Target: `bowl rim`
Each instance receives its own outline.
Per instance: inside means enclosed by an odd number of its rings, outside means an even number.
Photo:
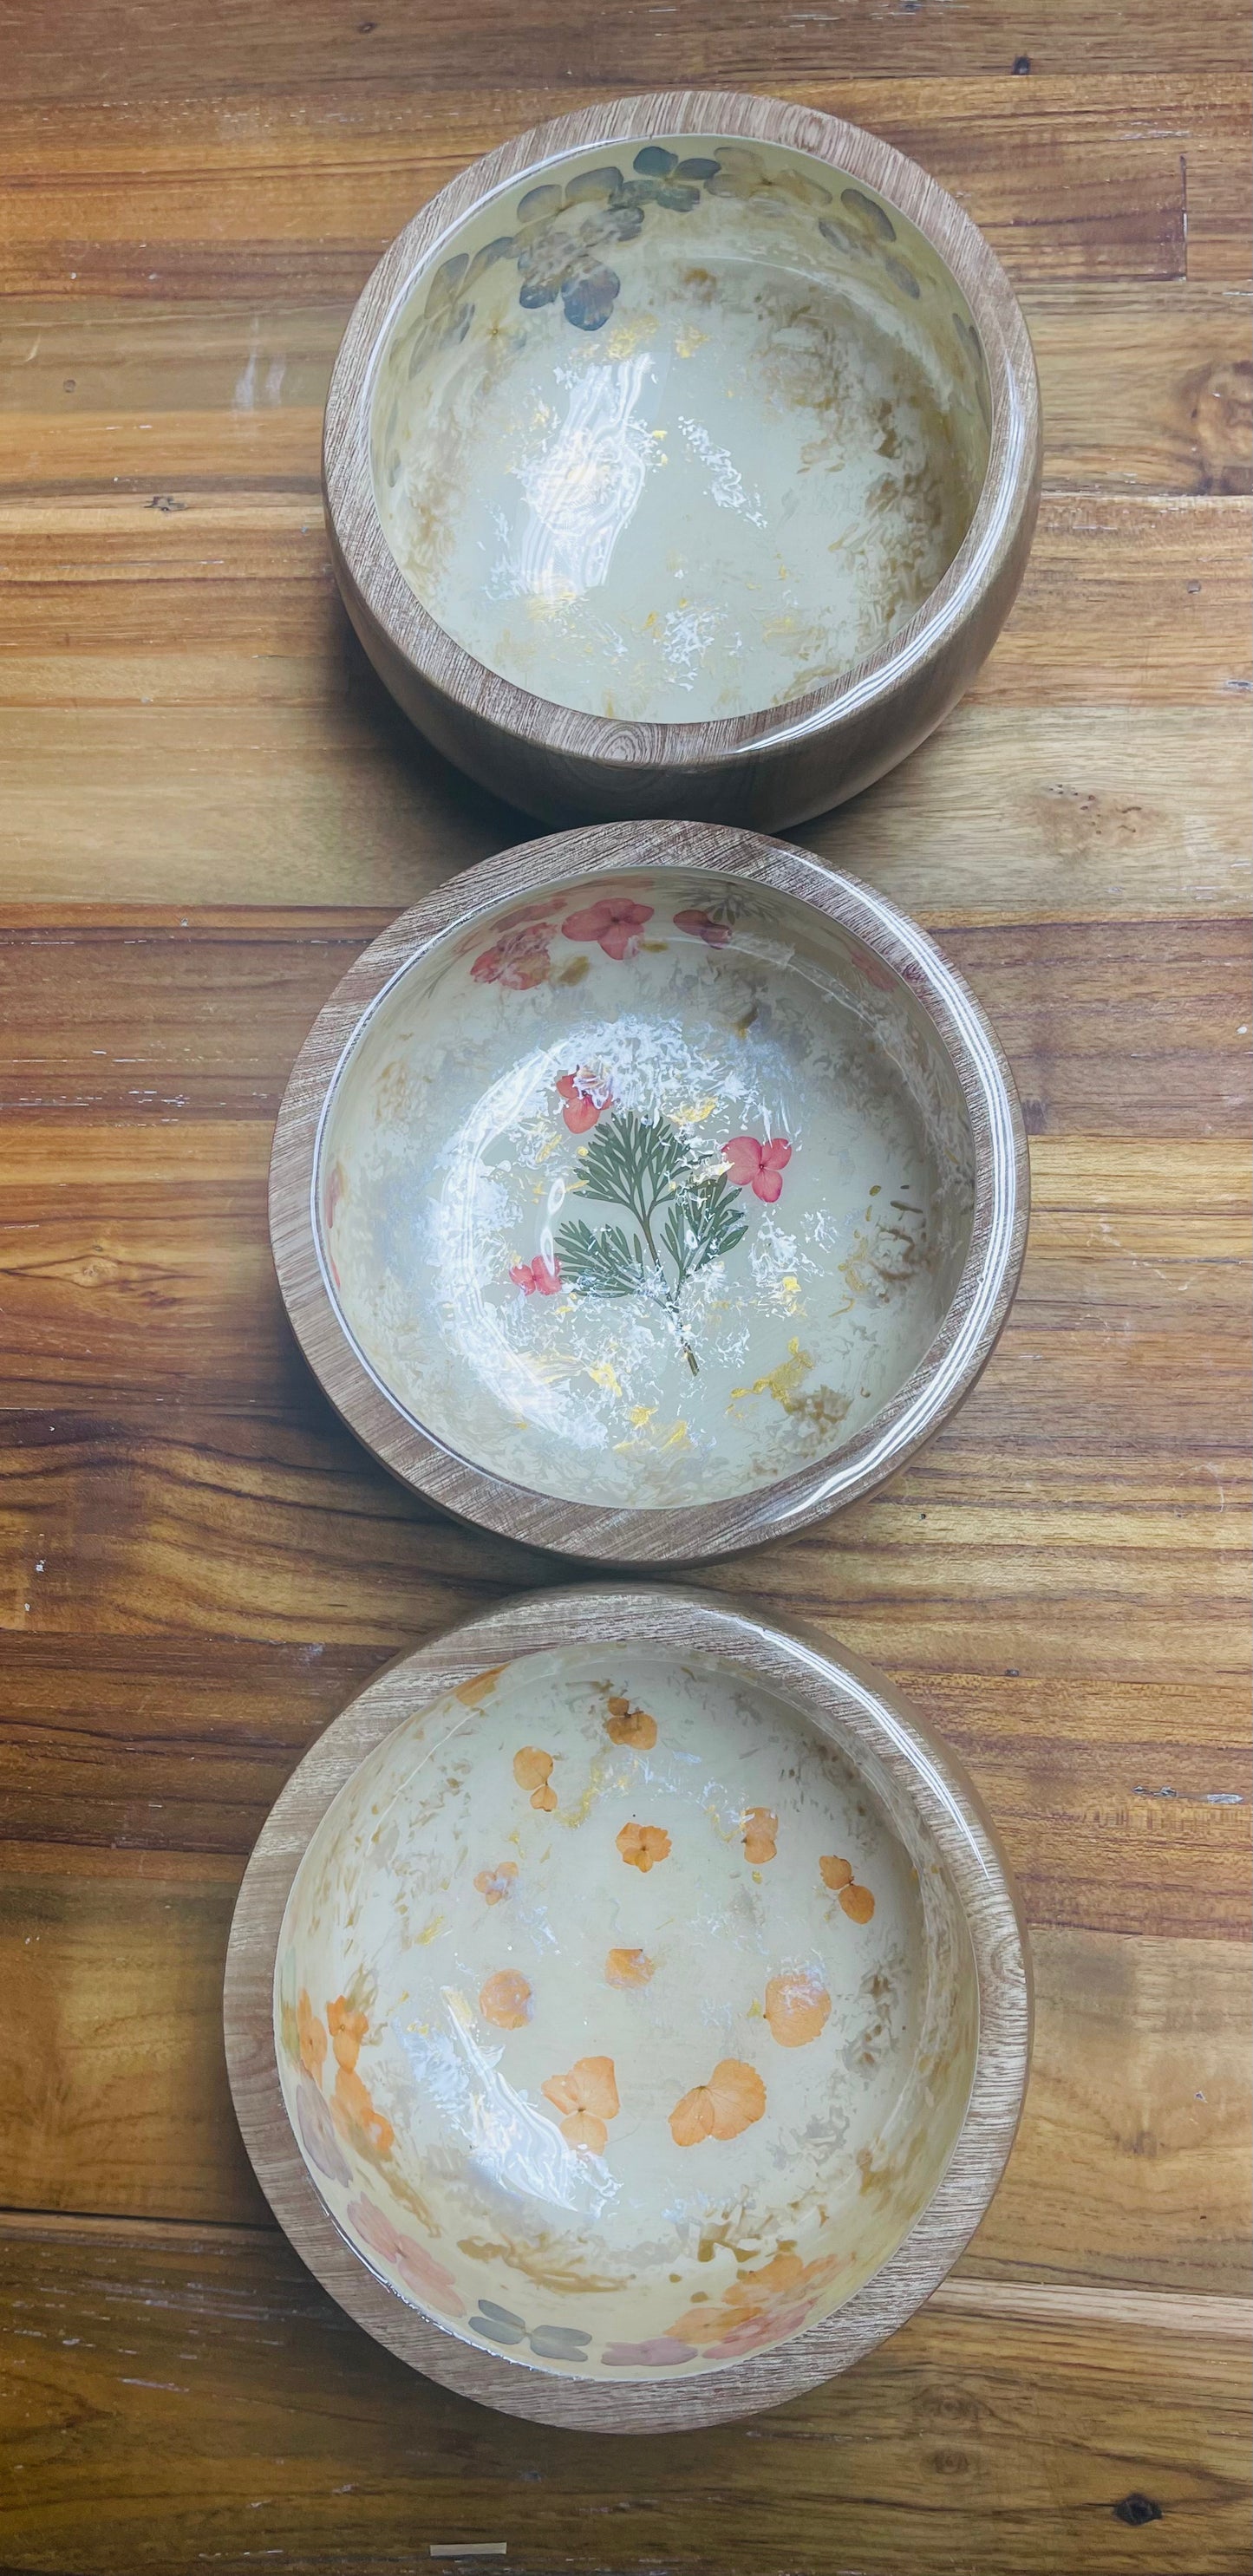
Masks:
[[[1019,2123],[1031,2051],[1032,1988],[1029,1946],[1019,1898],[996,1832],[962,1764],[880,1672],[817,1631],[768,1620],[751,1604],[708,1593],[653,1586],[596,1585],[523,1596],[498,1604],[389,1664],[328,1726],[281,1791],[254,1846],[232,1918],[224,1983],[224,2033],[234,2104],[250,2159],[273,2211],[300,2257],[342,2307],[393,2353],[440,2383],[512,2415],[573,2428],[648,2433],[725,2421],[774,2405],[842,2371],[892,2333],[931,2295],[964,2250],[999,2184]],[[581,2381],[488,2353],[404,2300],[374,2273],[338,2229],[312,2180],[285,2109],[274,2038],[273,1986],[286,1903],[301,1859],[335,1796],[369,1753],[428,1701],[517,1656],[620,1639],[680,1655],[704,1657],[747,1673],[791,1702],[828,1740],[865,1749],[906,1790],[938,1849],[968,1929],[978,1988],[978,2032],[970,2095],[956,2143],[935,2191],[893,2254],[840,2309],[776,2347],[688,2381]]]
[[[588,825],[515,847],[454,876],[395,921],[350,967],[317,1017],[293,1068],[279,1111],[270,1163],[270,1234],[279,1285],[295,1332],[320,1384],[351,1429],[393,1474],[458,1518],[517,1540],[601,1565],[689,1564],[782,1536],[877,1488],[937,1432],[970,1390],[992,1353],[1008,1314],[1025,1251],[1030,1185],[1027,1140],[1013,1079],[995,1033],[973,994],[923,931],[886,898],[801,849],[732,827],[701,822]],[[321,1137],[337,1082],[370,1017],[399,978],[451,932],[465,932],[507,903],[577,879],[652,868],[729,877],[793,897],[854,936],[905,979],[955,1066],[975,1141],[975,1202],[969,1249],[952,1301],[928,1348],[904,1382],[853,1438],[789,1475],[727,1499],[644,1509],[574,1502],[503,1477],[465,1458],[402,1406],[358,1347],[326,1271],[317,1203]]]
[[[940,656],[1005,568],[1034,490],[1040,397],[1031,342],[1018,301],[997,255],[956,200],[907,156],[863,129],[810,107],[733,92],[675,91],[604,102],[535,127],[480,158],[444,186],[396,237],[366,282],[348,323],[334,366],[324,415],[322,477],[332,543],[347,579],[394,653],[457,708],[540,750],[603,764],[623,779],[658,768],[693,772],[794,746],[893,698]],[[988,463],[974,514],[953,562],[899,631],[823,686],[773,707],[703,721],[665,722],[599,716],[552,701],[497,673],[461,646],[420,601],[391,552],[377,508],[369,450],[374,379],[386,335],[418,271],[433,261],[446,238],[494,194],[592,148],[638,145],[658,135],[759,141],[799,151],[871,187],[920,231],[962,290],[983,344],[989,372],[992,418]]]

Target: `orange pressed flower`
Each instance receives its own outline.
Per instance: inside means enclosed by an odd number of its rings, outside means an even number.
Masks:
[[[709,2136],[722,2141],[734,2138],[762,2117],[766,2106],[766,2089],[757,2071],[743,2061],[724,2060],[715,2068],[708,2084],[697,2086],[684,2096],[668,2120],[675,2143],[682,2147],[693,2146]]]
[[[456,1687],[453,1694],[459,1702],[469,1707],[476,1707],[488,1696],[505,1667],[501,1665],[475,1675]]]
[[[505,1860],[493,1869],[481,1871],[474,1879],[475,1889],[482,1895],[489,1906],[497,1904],[512,1893],[512,1885],[518,1873],[516,1864]]]
[[[824,1884],[834,1894],[853,1881],[854,1873],[851,1863],[845,1858],[832,1855],[822,1857],[819,1862],[819,1868]]]
[[[620,2106],[613,2060],[605,2055],[580,2059],[567,2073],[547,2080],[541,2088],[544,2095],[562,2115],[559,2130],[568,2145],[600,2154],[607,2143],[607,2122],[617,2116]]]
[[[331,2108],[335,2126],[346,2139],[368,2156],[386,2156],[394,2143],[394,2130],[385,2116],[375,2108],[368,2090],[357,2072],[341,2065],[338,2070]]]
[[[742,1837],[745,1856],[750,1865],[757,1866],[770,1861],[776,1856],[778,1820],[777,1814],[765,1807],[755,1806],[746,1811],[742,1826]]]
[[[341,2068],[352,2070],[356,2065],[361,2043],[368,2030],[368,2017],[361,2011],[351,2007],[346,1999],[342,1996],[327,2005],[326,2016],[336,2060]]]
[[[654,1972],[654,1964],[640,1948],[615,1948],[608,1951],[605,1969],[606,1980],[612,1985],[623,1988],[638,1988],[647,1984]]]
[[[546,1812],[554,1811],[559,1803],[549,1781],[555,1757],[538,1748],[529,1746],[521,1749],[514,1757],[513,1773],[518,1786],[529,1793],[532,1808]]]
[[[322,2066],[327,2052],[327,2034],[323,2023],[315,2013],[308,1992],[303,1989],[297,2001],[296,2012],[300,2059],[305,2071],[312,2076],[315,2082],[320,2082]]]
[[[507,1970],[498,1972],[488,1978],[480,1991],[479,2007],[485,2018],[501,2029],[516,2029],[525,2025],[532,2016],[532,1990],[527,1979],[517,1972]]]
[[[655,1719],[642,1709],[633,1709],[625,1696],[619,1695],[608,1698],[607,1734],[616,1743],[641,1751],[652,1749],[657,1741],[658,1731]]]
[[[648,1825],[642,1826],[633,1821],[623,1827],[616,1838],[616,1846],[624,1862],[646,1874],[659,1862],[668,1858],[671,1850],[670,1836],[664,1829]]]
[[[845,2258],[831,2255],[804,2266],[796,2253],[779,2253],[757,2271],[743,2275],[728,2288],[719,2302],[696,2306],[666,2330],[674,2338],[701,2348],[724,2347],[728,2358],[750,2351],[793,2330],[804,2321],[819,2292],[838,2274]]]
[[[831,2012],[831,1997],[811,1972],[790,1972],[774,1977],[767,1984],[765,1998],[765,2016],[774,2038],[782,2046],[792,2048],[805,2045],[819,2036]]]
[[[875,1908],[875,1900],[870,1890],[854,1881],[839,1890],[838,1901],[845,1914],[860,1925],[866,1923],[872,1918]]]

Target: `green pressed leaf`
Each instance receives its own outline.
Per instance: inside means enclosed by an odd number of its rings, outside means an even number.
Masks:
[[[650,1268],[646,1264],[643,1249],[636,1238],[629,1241],[624,1229],[614,1226],[595,1231],[578,1219],[560,1227],[554,1246],[565,1278],[573,1289],[610,1296],[624,1296],[649,1292],[654,1284]]]

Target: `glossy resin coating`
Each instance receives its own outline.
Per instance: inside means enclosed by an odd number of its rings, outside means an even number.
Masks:
[[[557,886],[447,942],[388,988],[338,1075],[324,1123],[317,1184],[321,1241],[332,1294],[365,1362],[412,1418],[473,1464],[573,1502],[655,1507],[729,1499],[805,1468],[863,1428],[919,1365],[949,1308],[969,1250],[974,1202],[974,1138],[956,1072],[910,986],[857,939],[770,891],[661,869]]]
[[[1023,318],[999,263],[960,207],[906,157],[864,131],[807,107],[728,93],[684,92],[610,101],[522,135],[456,176],[391,245],[361,294],[338,355],[326,409],[322,465],[334,565],[354,627],[388,687],[435,744],[499,795],[553,821],[676,814],[777,826],[815,813],[866,786],[938,724],[990,649],[1022,577],[1037,507],[1041,448],[1035,369]]]
[[[451,636],[489,669],[549,700],[604,717],[690,722],[780,705],[832,680],[896,632],[936,586],[966,535],[986,472],[992,415],[987,362],[964,295],[917,227],[846,173],[796,151],[717,136],[661,138],[609,158],[593,151],[565,158],[547,179],[501,191],[442,243],[390,325],[372,403],[374,496],[389,546],[412,589]]]
[[[698,2376],[772,2347],[845,2302],[892,2254],[936,2188],[960,2131],[973,2077],[978,2019],[973,1951],[953,1889],[918,1818],[776,1693],[709,1661],[612,1644],[526,1656],[419,1707],[360,1767],[334,1801],[301,1862],[286,1909],[275,1975],[275,2035],[284,2099],[310,2173],[338,2228],[388,2287],[470,2341],[547,2371],[604,2377]]]

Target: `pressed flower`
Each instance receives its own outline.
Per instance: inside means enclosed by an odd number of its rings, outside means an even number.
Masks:
[[[330,2111],[318,2086],[307,2073],[302,2073],[297,2083],[296,2098],[297,2122],[307,2155],[316,2168],[328,2178],[346,2186],[352,2179],[351,2170],[336,2137]]]
[[[307,1991],[302,1990],[297,2002],[296,2012],[300,2059],[303,2066],[316,2082],[320,2081],[322,2068],[326,2056],[328,2043],[326,2030],[321,2020],[315,2013]]]
[[[518,1872],[517,1865],[508,1860],[499,1864],[493,1869],[485,1869],[476,1875],[474,1885],[489,1906],[494,1906],[511,1895]]]
[[[458,2293],[453,2274],[430,2254],[416,2239],[396,2229],[389,2220],[364,2193],[348,2204],[347,2219],[363,2242],[392,2265],[415,2295],[427,2297],[450,2313],[463,2314],[465,2304]]]
[[[873,1917],[876,1901],[868,1888],[854,1881],[839,1890],[838,1901],[842,1909],[848,1917],[859,1924],[865,1924]]]
[[[721,1149],[723,1163],[734,1187],[750,1188],[756,1197],[766,1203],[776,1203],[782,1192],[782,1174],[791,1159],[792,1147],[786,1139],[768,1139],[763,1143],[747,1134],[731,1138]]]
[[[600,2154],[607,2143],[607,2122],[618,2115],[620,2104],[613,2061],[608,2055],[582,2058],[565,2074],[548,2079],[541,2087],[543,2094],[562,2115],[559,2125],[563,2137],[568,2145]]]
[[[586,941],[598,944],[606,955],[622,963],[635,950],[639,933],[653,916],[653,908],[625,897],[606,897],[568,917],[561,925],[563,936],[573,941]]]
[[[531,2019],[533,2008],[532,1989],[527,1979],[516,1971],[504,1970],[495,1973],[486,1980],[480,1991],[479,2007],[485,2018],[501,2029],[520,2029]]]
[[[477,1707],[491,1693],[505,1667],[502,1665],[484,1670],[455,1687],[453,1695],[460,1703],[469,1707]]]
[[[481,983],[500,983],[508,990],[529,990],[548,979],[550,972],[549,942],[553,934],[551,925],[541,923],[521,926],[507,931],[475,960],[471,968],[472,979]]]
[[[707,911],[690,908],[677,913],[673,916],[675,929],[699,938],[710,947],[723,947],[730,941],[732,935],[731,924],[718,920]]]
[[[528,1296],[537,1293],[548,1296],[558,1293],[563,1285],[559,1259],[550,1260],[539,1254],[531,1262],[512,1265],[509,1272],[510,1280]]]
[[[622,1828],[616,1838],[616,1846],[624,1862],[645,1874],[671,1854],[671,1838],[663,1828],[638,1824],[632,1821]]]
[[[851,1863],[845,1858],[833,1855],[820,1857],[819,1865],[820,1873],[824,1883],[831,1892],[835,1893],[852,1882],[855,1874]]]
[[[607,1955],[605,1969],[606,1982],[621,1988],[640,1988],[649,1982],[654,1973],[654,1964],[640,1948],[612,1948]]]
[[[636,2343],[622,2342],[606,2346],[601,2353],[602,2366],[646,2368],[676,2366],[698,2357],[696,2347],[667,2334]]]
[[[778,1817],[776,1813],[764,1807],[756,1806],[747,1810],[742,1824],[742,1841],[746,1860],[753,1866],[763,1865],[776,1857]]]
[[[683,2097],[668,2120],[675,2143],[682,2147],[693,2146],[709,2137],[725,2141],[736,2137],[762,2117],[766,2107],[766,2087],[756,2070],[743,2061],[724,2060],[715,2068],[708,2084],[697,2086]]]
[[[717,2303],[695,2306],[667,2330],[671,2335],[704,2348],[705,2353],[729,2358],[793,2332],[810,2314],[817,2296],[843,2266],[842,2256],[826,2256],[804,2266],[796,2253],[779,2253],[756,2271],[736,2279]]]
[[[513,1774],[518,1786],[529,1793],[532,1808],[549,1813],[557,1808],[557,1795],[549,1783],[555,1757],[539,1748],[528,1746],[519,1750],[513,1760]]]
[[[341,2136],[368,2155],[387,2156],[394,2143],[394,2131],[386,2116],[377,2110],[366,2086],[355,2070],[339,2066],[331,2108],[332,2115]]]
[[[736,2359],[779,2340],[804,2324],[809,2313],[809,2302],[799,2302],[790,2309],[745,2312],[714,2345],[705,2345],[705,2358]]]
[[[658,1729],[655,1719],[644,1710],[632,1708],[628,1700],[619,1694],[607,1700],[606,1732],[614,1742],[639,1750],[651,1750],[657,1742]]]
[[[559,1077],[555,1087],[564,1104],[562,1113],[564,1124],[572,1134],[588,1133],[612,1105],[612,1094],[607,1084],[598,1083],[581,1071]]]
[[[786,1972],[768,1981],[765,1997],[765,2017],[775,2039],[781,2046],[792,2048],[807,2044],[819,2036],[831,2012],[831,1996],[811,1972]]]
[[[368,2017],[361,2011],[350,2006],[346,1998],[342,1996],[327,2005],[326,2017],[335,2057],[340,2067],[351,2069],[356,2065],[361,2043],[368,2030]]]

